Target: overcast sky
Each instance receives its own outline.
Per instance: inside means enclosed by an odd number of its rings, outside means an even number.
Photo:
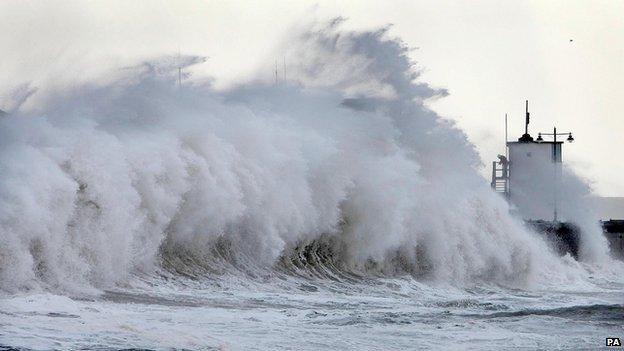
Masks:
[[[532,116],[531,132],[552,130],[554,124],[562,131],[573,131],[576,142],[564,147],[564,161],[591,183],[597,195],[624,197],[624,1],[311,1],[46,1],[2,0],[0,4],[0,109],[10,109],[9,92],[25,82],[44,88],[95,78],[107,69],[133,63],[137,60],[164,54],[197,54],[211,57],[194,73],[214,76],[221,87],[244,80],[281,54],[275,50],[295,23],[329,19],[336,16],[346,17],[345,29],[369,29],[393,23],[390,35],[401,37],[413,50],[412,56],[424,70],[422,80],[449,90],[450,96],[428,104],[439,113],[458,122],[478,148],[485,164],[484,175],[489,174],[488,164],[504,151],[504,114],[509,112],[510,138],[517,138],[523,131],[524,99],[529,99]]]

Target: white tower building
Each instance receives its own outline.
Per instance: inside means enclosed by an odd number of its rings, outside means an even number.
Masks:
[[[535,141],[528,133],[529,116],[527,100],[526,105],[526,112],[525,133],[517,141],[505,143],[508,149],[508,159],[504,156],[499,156],[500,162],[493,162],[492,186],[495,190],[505,193],[510,202],[521,217],[528,220],[539,220],[558,221],[558,209],[559,193],[561,186],[562,156],[562,141],[557,140],[557,136],[568,136],[567,141],[573,141],[571,133],[558,133],[554,127],[553,133],[540,133]],[[553,141],[544,141],[542,136],[553,136]]]

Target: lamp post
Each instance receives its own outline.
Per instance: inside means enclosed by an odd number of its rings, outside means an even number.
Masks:
[[[571,132],[557,133],[556,127],[553,128],[553,133],[538,133],[538,137],[535,142],[542,143],[544,140],[542,136],[553,136],[553,153],[554,177],[554,192],[553,196],[554,200],[554,206],[553,221],[556,223],[558,220],[558,215],[557,210],[558,204],[557,181],[558,181],[557,152],[557,136],[561,136],[568,135],[566,141],[571,142],[575,141]]]

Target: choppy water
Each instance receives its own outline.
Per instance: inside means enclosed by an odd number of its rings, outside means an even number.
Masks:
[[[291,279],[272,277],[263,282],[248,281],[247,287],[238,282],[223,282],[209,284],[199,281],[157,282],[147,280],[135,287],[105,292],[97,297],[72,297],[44,293],[7,297],[0,299],[0,340],[3,347],[11,346],[26,349],[165,349],[169,348],[203,350],[372,350],[451,349],[493,350],[508,349],[597,349],[603,347],[606,337],[624,336],[624,285],[604,282],[583,287],[528,291],[489,287],[462,289],[416,282],[412,279],[373,279],[365,282],[344,284],[335,282]]]

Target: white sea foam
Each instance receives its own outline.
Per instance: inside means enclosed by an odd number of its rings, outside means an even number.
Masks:
[[[289,44],[289,80],[274,84],[254,80],[222,92],[198,81],[186,81],[181,90],[175,85],[176,69],[163,60],[125,69],[95,83],[69,87],[38,97],[36,107],[16,109],[0,120],[0,290],[40,289],[68,290],[109,287],[124,282],[137,272],[152,272],[162,266],[163,252],[209,258],[217,242],[225,240],[234,258],[243,253],[248,263],[269,268],[296,246],[328,236],[339,249],[341,265],[364,273],[373,266],[379,272],[396,272],[396,258],[417,273],[424,272],[432,280],[462,285],[489,282],[517,286],[583,279],[589,270],[553,254],[543,240],[509,215],[507,203],[492,191],[478,172],[480,160],[472,144],[454,124],[427,108],[422,102],[447,94],[419,81],[419,73],[408,57],[408,48],[382,30],[375,32],[343,32],[336,23],[301,30]],[[597,231],[583,239],[584,257],[605,259],[606,245]],[[189,57],[189,64],[202,60]]]

